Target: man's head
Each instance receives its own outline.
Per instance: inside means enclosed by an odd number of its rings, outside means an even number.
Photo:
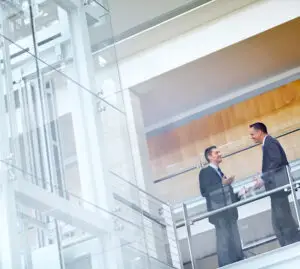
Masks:
[[[209,147],[205,150],[204,155],[206,159],[209,163],[214,163],[212,164],[219,165],[222,161],[222,156],[219,150],[218,150],[216,146],[213,146]]]
[[[256,143],[263,143],[264,137],[269,134],[268,133],[266,125],[260,122],[258,122],[251,124],[249,127],[249,131],[251,139]]]

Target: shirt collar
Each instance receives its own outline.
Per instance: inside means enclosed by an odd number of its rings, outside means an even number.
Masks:
[[[214,165],[216,164],[210,163],[209,162],[209,166],[210,166],[216,170],[218,170],[218,166]]]
[[[262,146],[263,145],[264,146],[266,138],[269,136],[267,135],[266,135],[263,140]]]

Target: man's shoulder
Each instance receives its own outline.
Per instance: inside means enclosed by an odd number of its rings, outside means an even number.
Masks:
[[[284,154],[284,149],[281,144],[276,138],[269,136],[268,141],[267,139],[264,147],[264,149],[265,147],[267,151],[276,151],[277,153],[278,149],[281,153],[283,152]]]
[[[273,143],[280,144],[277,139],[269,135],[266,137],[265,145],[272,144]]]
[[[214,169],[209,165],[206,166],[202,168],[201,168],[200,172],[203,171],[208,171],[212,169]]]
[[[213,172],[213,168],[212,167],[208,165],[209,166],[207,166],[203,168],[202,167],[199,173],[201,175],[203,175],[211,172],[212,170]]]

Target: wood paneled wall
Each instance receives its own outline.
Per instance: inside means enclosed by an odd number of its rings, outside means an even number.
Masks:
[[[154,180],[198,163],[202,159],[204,149],[211,145],[215,145],[219,146],[224,154],[229,153],[252,144],[248,134],[248,125],[256,121],[262,121],[267,124],[270,133],[275,135],[300,126],[300,79],[286,85],[227,108],[218,112],[193,121],[185,125],[156,136],[148,137],[148,144],[153,173],[154,175]],[[172,202],[182,200],[199,194],[198,178],[199,170],[193,170],[192,172],[181,175],[171,180],[156,184],[156,188],[161,197],[166,199]],[[231,157],[224,160],[223,169],[228,174],[235,174],[238,179],[260,170],[261,166],[261,149],[257,147],[246,152]],[[290,160],[300,157],[299,146],[300,148],[300,133],[295,134],[281,139],[282,144],[285,146]]]

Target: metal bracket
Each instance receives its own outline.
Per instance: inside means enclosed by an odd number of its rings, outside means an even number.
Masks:
[[[9,181],[15,181],[16,177],[13,167],[14,160],[14,156],[13,153],[10,153],[7,158],[6,158],[3,160],[4,162],[7,166],[7,170],[9,178]]]
[[[119,222],[117,218],[115,218],[114,221],[114,230],[117,231],[123,231],[124,229],[124,225],[120,223]]]
[[[158,209],[158,212],[161,217],[164,213],[164,209],[162,207]]]
[[[101,104],[98,104],[97,106],[97,110],[98,112],[102,112],[106,111],[106,106],[101,106]]]
[[[90,5],[92,1],[90,0],[83,0],[83,5],[86,6]]]
[[[116,213],[121,212],[121,208],[119,206],[115,207],[112,211],[114,213]]]

